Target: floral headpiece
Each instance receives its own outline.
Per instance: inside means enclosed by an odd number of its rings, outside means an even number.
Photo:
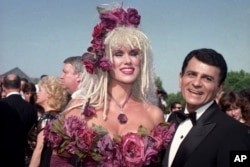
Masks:
[[[137,27],[140,23],[140,19],[141,17],[136,9],[132,8],[127,8],[129,9],[125,10],[121,7],[109,10],[105,10],[104,8],[98,7],[97,8],[97,9],[100,14],[99,18],[100,18],[101,22],[97,24],[94,28],[92,35],[93,38],[91,42],[91,46],[87,49],[89,51],[82,56],[84,56],[88,55],[89,58],[83,58],[84,60],[83,62],[87,71],[88,72],[92,74],[96,72],[94,71],[98,68],[102,69],[104,71],[108,71],[112,67],[111,63],[106,57],[104,44],[104,40],[106,36],[107,33],[111,31],[118,26],[123,26],[121,25],[128,26]]]

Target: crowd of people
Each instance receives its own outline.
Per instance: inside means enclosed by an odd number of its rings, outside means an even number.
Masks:
[[[69,57],[64,60],[60,77],[45,75],[41,76],[37,84],[31,83],[15,74],[7,74],[3,79],[0,103],[0,110],[4,110],[1,118],[1,135],[0,142],[4,157],[3,162],[9,166],[18,167],[84,167],[100,166],[125,167],[155,166],[170,167],[212,167],[216,166],[225,167],[230,166],[230,151],[250,151],[250,109],[249,88],[240,92],[224,91],[224,85],[228,67],[223,55],[212,49],[205,48],[195,49],[188,53],[183,62],[179,77],[179,84],[185,104],[175,101],[168,105],[170,114],[164,118],[164,110],[168,108],[166,102],[167,94],[164,90],[156,89],[153,67],[153,55],[148,37],[140,28],[140,22],[141,16],[135,8],[125,8],[121,5],[115,5],[97,6],[100,21],[94,28],[90,45],[82,55]]]

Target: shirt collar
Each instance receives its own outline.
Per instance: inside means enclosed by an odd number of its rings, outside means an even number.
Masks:
[[[18,95],[22,95],[18,92],[11,92],[7,94],[6,97],[7,97],[14,94]]]
[[[208,107],[212,105],[214,101],[213,100],[209,102],[196,110],[195,109],[196,115],[197,120],[208,108]],[[185,106],[185,110],[184,113],[188,113],[188,111],[186,107]]]

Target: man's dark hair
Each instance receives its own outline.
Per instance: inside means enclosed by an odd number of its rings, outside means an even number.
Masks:
[[[194,50],[189,53],[184,60],[182,67],[182,74],[184,74],[184,73],[189,61],[194,57],[200,61],[206,64],[214,66],[218,68],[219,68],[220,72],[220,76],[219,85],[220,85],[225,81],[227,74],[227,65],[225,60],[223,56],[219,53],[212,49],[203,48],[201,49]]]

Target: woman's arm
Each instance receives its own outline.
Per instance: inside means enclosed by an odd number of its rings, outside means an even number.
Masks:
[[[40,132],[37,137],[37,141],[36,146],[33,152],[32,157],[30,162],[29,167],[39,167],[41,158],[42,151],[44,146],[44,135],[43,130],[41,131]]]

